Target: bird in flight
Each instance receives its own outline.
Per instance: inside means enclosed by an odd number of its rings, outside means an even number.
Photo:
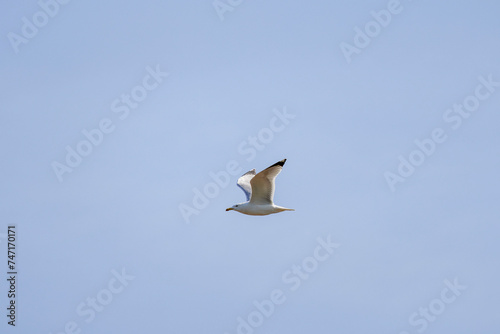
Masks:
[[[283,159],[267,168],[257,174],[254,168],[238,178],[237,184],[244,192],[247,198],[247,202],[236,204],[231,207],[226,209],[226,211],[234,210],[247,215],[267,215],[284,211],[296,211],[293,209],[289,209],[284,207],[278,206],[273,203],[273,199],[275,187],[275,178],[281,171],[287,159]]]

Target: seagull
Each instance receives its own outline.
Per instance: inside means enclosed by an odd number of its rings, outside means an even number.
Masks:
[[[295,211],[294,209],[290,209],[275,205],[273,201],[275,186],[275,178],[281,171],[287,159],[283,159],[267,168],[257,174],[255,169],[253,169],[244,174],[238,179],[237,184],[243,191],[247,197],[247,202],[236,204],[231,207],[226,209],[226,211],[234,210],[247,215],[267,215],[284,211]]]

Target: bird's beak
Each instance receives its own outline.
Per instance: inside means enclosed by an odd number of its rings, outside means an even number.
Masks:
[[[227,208],[226,211],[235,210],[232,208]]]

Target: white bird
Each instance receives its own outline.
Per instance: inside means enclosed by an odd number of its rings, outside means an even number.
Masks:
[[[244,192],[247,198],[247,202],[236,204],[231,207],[226,209],[226,211],[234,210],[247,215],[267,215],[284,211],[295,211],[294,209],[290,209],[275,205],[273,201],[275,186],[275,178],[281,171],[287,159],[284,159],[261,171],[257,175],[255,169],[250,170],[238,179],[237,184]]]

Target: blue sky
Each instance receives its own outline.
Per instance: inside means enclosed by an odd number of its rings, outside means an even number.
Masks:
[[[339,2],[267,1],[60,1],[43,0],[1,4],[2,104],[0,142],[3,157],[0,238],[2,332],[45,333],[260,333],[490,333],[499,328],[499,199],[500,45],[499,3],[492,1],[455,1],[452,5],[420,0]],[[297,210],[263,217],[247,216],[224,209],[244,200],[244,194],[235,185],[238,176],[255,167],[259,171],[284,158],[288,160],[277,180],[275,203]],[[16,330],[7,323],[7,228],[16,225]]]

